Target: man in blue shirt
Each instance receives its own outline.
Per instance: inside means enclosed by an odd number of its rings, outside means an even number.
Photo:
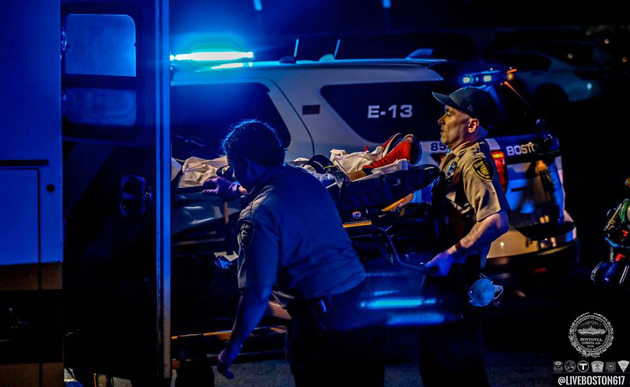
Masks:
[[[287,308],[292,318],[288,335],[289,360],[297,386],[322,385],[342,385],[355,382],[364,385],[383,385],[384,364],[374,352],[377,329],[369,324],[369,316],[359,310],[359,295],[366,286],[366,274],[346,232],[330,195],[318,180],[303,170],[284,164],[284,150],[274,130],[260,121],[247,121],[237,125],[224,141],[224,149],[237,181],[249,193],[245,198],[238,225],[239,235],[238,283],[241,294],[236,317],[230,339],[218,359],[218,371],[229,377],[233,376],[228,369],[240,351],[242,345],[262,318],[273,290],[292,295],[294,299]],[[236,185],[232,192],[238,193]]]

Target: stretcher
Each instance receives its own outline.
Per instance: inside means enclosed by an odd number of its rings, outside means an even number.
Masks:
[[[422,265],[437,253],[435,225],[429,204],[413,202],[413,193],[426,187],[438,176],[437,168],[430,166],[419,166],[385,175],[372,175],[354,182],[338,181],[327,188],[336,203],[346,229],[366,269],[367,274],[376,285],[370,294],[365,294],[357,302],[376,313],[384,313],[388,324],[393,326],[435,324],[457,318],[456,313],[445,313],[441,300],[421,298],[426,269]],[[239,211],[239,201],[223,202],[220,198],[202,194],[197,190],[175,190],[173,197],[174,222],[173,251],[173,353],[176,358],[176,366],[200,353],[212,361],[219,352],[233,321],[239,293],[236,284],[236,227]],[[283,348],[283,342],[277,338],[283,335],[288,316],[284,310],[272,302],[266,316],[253,336],[245,345],[244,352],[259,356],[265,353],[276,358]],[[178,306],[178,301],[184,303],[187,307]]]

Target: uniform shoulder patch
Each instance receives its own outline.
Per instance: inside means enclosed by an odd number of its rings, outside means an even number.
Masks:
[[[494,168],[487,160],[483,158],[479,158],[473,162],[472,166],[476,174],[482,179],[487,181],[491,181],[494,176]]]
[[[254,225],[252,221],[246,220],[241,220],[240,223],[239,233],[237,238],[240,247],[244,250],[248,248],[253,238],[254,230]]]

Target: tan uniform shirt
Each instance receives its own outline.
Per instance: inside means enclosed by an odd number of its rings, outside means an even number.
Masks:
[[[493,161],[490,154],[488,144],[484,141],[472,143],[464,143],[448,153],[439,166],[441,172],[438,180],[433,187],[433,203],[437,210],[439,221],[440,239],[445,249],[455,244],[470,232],[474,224],[489,216],[509,208]],[[481,247],[476,253],[480,256],[482,268],[484,264],[490,245]]]

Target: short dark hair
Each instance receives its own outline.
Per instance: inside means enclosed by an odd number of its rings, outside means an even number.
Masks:
[[[282,146],[276,131],[270,125],[255,119],[240,122],[234,126],[230,132],[223,141],[223,150],[229,159],[236,160],[245,158],[261,165],[271,167],[280,165],[284,162],[285,150]]]

